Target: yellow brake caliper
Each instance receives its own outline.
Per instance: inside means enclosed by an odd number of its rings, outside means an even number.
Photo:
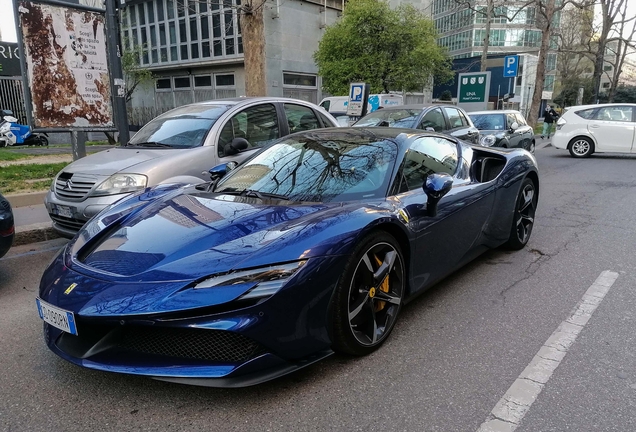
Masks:
[[[387,275],[377,288],[384,292],[389,292],[389,276],[387,272]],[[386,302],[382,301],[378,301],[376,307],[376,312],[384,309]],[[379,259],[377,255],[374,255],[375,260],[378,266],[382,265],[383,261]]]

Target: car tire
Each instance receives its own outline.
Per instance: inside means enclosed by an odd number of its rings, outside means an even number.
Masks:
[[[529,145],[528,151],[532,154],[536,153],[535,152],[535,146],[536,148],[535,142],[536,141],[532,140]]]
[[[594,151],[594,144],[590,138],[584,137],[577,137],[569,142],[568,149],[571,156],[575,158],[580,158],[589,157]]]
[[[511,250],[519,250],[525,247],[530,237],[534,223],[537,202],[538,196],[535,183],[530,178],[525,178],[523,181],[515,203],[513,218],[508,241],[504,245],[505,248]]]
[[[396,322],[401,307],[407,281],[403,257],[399,244],[391,235],[383,231],[376,231],[363,238],[348,259],[333,296],[330,310],[332,345],[334,351],[345,354],[359,356],[369,354],[378,348],[388,337]]]
[[[39,138],[40,142],[40,146],[48,146],[49,144],[48,138],[47,138],[44,136],[40,136]]]

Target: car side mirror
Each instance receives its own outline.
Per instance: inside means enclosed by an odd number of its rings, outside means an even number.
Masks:
[[[234,161],[231,161],[226,163],[220,164],[210,169],[208,172],[210,175],[211,180],[217,180],[223,177],[238,166],[238,163]]]
[[[450,191],[453,183],[453,178],[449,174],[443,173],[436,173],[428,176],[422,187],[427,196],[427,204],[426,211],[428,216],[433,217],[437,215],[437,205],[440,199]]]
[[[518,129],[519,128],[519,124],[517,122],[513,122],[510,126],[510,130],[514,131]]]
[[[249,146],[249,142],[244,138],[238,137],[233,139],[231,143],[225,145],[224,150],[224,154],[227,156],[231,156],[237,154],[241,151],[247,149]]]

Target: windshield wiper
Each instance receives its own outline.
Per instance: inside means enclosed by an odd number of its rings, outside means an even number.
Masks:
[[[129,143],[128,146],[139,147],[167,147],[171,148],[172,146],[171,145],[159,142],[141,142],[139,143],[135,143],[133,144]]]
[[[246,189],[241,191],[232,190],[217,192],[230,195],[236,195],[241,196],[252,197],[261,199],[272,198],[283,200],[290,200],[290,198],[284,195],[266,192],[263,192],[250,189]]]

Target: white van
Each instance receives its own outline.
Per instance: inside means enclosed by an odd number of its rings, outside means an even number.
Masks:
[[[346,113],[349,97],[347,96],[335,96],[325,98],[318,104],[322,107],[336,118],[341,126],[349,126],[349,118]],[[395,94],[371,94],[368,99],[368,113],[375,111],[380,107],[385,107],[403,105],[403,96]]]

